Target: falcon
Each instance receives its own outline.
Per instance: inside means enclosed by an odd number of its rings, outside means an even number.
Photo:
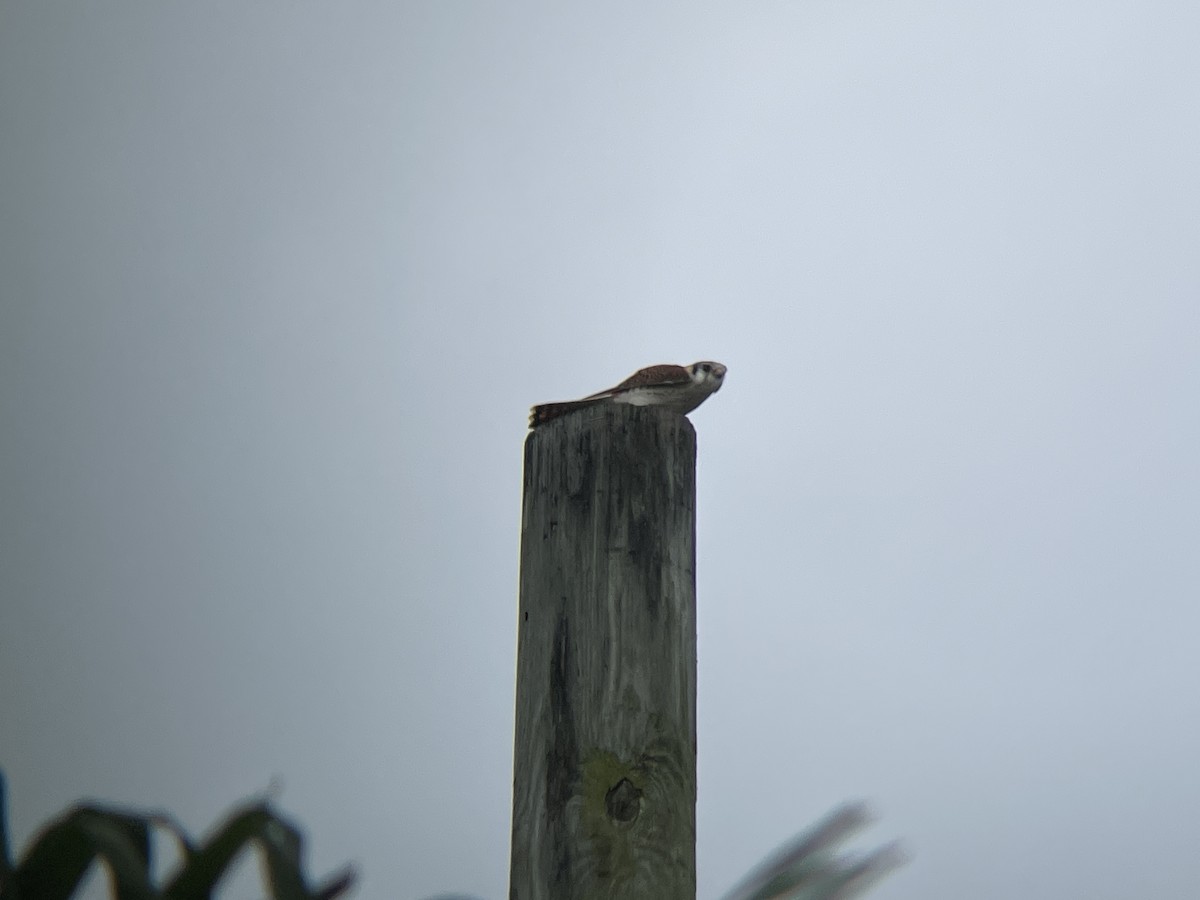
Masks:
[[[605,403],[625,403],[638,406],[657,406],[682,414],[688,414],[721,387],[727,369],[724,365],[711,361],[700,361],[687,366],[668,364],[656,365],[641,369],[614,387],[577,400],[542,404],[531,408],[530,427],[534,428],[573,411]]]

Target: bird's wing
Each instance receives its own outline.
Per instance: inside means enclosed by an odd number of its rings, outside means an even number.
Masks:
[[[689,383],[691,379],[691,372],[687,367],[670,364],[660,364],[641,369],[614,387],[589,396],[582,399],[597,399],[609,396],[623,390],[650,385],[657,385]]]

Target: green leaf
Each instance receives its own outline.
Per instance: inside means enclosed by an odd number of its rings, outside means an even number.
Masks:
[[[726,896],[723,900],[844,900],[857,896],[903,862],[903,855],[894,843],[880,848],[858,859],[837,855],[836,847],[869,822],[870,816],[863,804],[849,804],[836,810],[806,833],[798,835],[773,853]]]
[[[138,814],[92,805],[79,805],[41,830],[19,862],[13,865],[8,854],[3,773],[0,775],[0,900],[68,900],[76,892],[93,861],[101,860],[109,870],[115,900],[208,900],[236,857],[252,843],[260,845],[272,896],[278,900],[332,900],[348,890],[355,878],[349,866],[315,888],[310,887],[302,871],[303,841],[300,831],[261,802],[239,807],[208,840],[197,848],[174,820],[163,813]],[[170,833],[180,846],[180,869],[161,893],[151,882],[151,828],[156,826]]]
[[[106,863],[111,873],[118,900],[151,900],[157,896],[149,880],[149,836],[146,822],[136,817],[92,807],[78,807],[44,829],[35,840],[12,874],[12,883],[22,900],[66,900],[75,892],[92,862],[99,857]]]
[[[264,806],[256,805],[234,813],[209,841],[195,850],[178,873],[166,887],[162,894],[172,900],[209,900],[215,886],[236,856],[263,826],[270,814]]]
[[[304,877],[302,867],[303,840],[301,833],[289,822],[272,811],[264,804],[255,804],[236,811],[206,844],[191,850],[182,869],[164,891],[163,896],[172,900],[209,900],[212,891],[237,856],[251,843],[257,843],[262,849],[271,895],[277,900],[330,900],[346,891],[353,882],[353,872],[347,868],[317,889],[311,888]]]

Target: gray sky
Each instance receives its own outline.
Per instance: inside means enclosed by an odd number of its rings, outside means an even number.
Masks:
[[[613,4],[2,2],[0,9],[0,749],[16,839],[82,795],[169,808],[194,830],[278,777],[282,804],[308,828],[315,872],[358,861],[364,897],[416,898],[452,888],[499,900],[507,888],[521,443],[529,404],[592,392],[649,363],[718,359],[730,368],[725,388],[692,416],[699,434],[699,897],[713,899],[775,844],[847,798],[868,798],[882,817],[863,845],[901,835],[915,859],[875,891],[878,899],[1196,897],[1200,738],[1200,264],[1200,6],[1152,0]]]

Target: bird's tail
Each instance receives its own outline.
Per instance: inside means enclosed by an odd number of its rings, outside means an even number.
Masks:
[[[530,427],[534,428],[574,411],[586,408],[598,402],[600,398],[596,398],[543,404],[532,407],[530,415]]]

